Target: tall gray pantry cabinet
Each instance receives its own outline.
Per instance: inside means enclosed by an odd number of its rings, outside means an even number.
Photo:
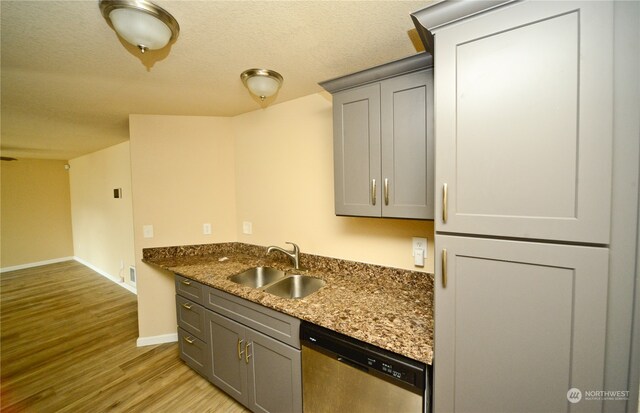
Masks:
[[[602,411],[603,400],[568,400],[568,390],[604,390],[612,165],[612,117],[613,63],[602,55],[613,48],[613,2],[545,2],[525,1],[513,2],[433,29],[435,76],[436,192],[438,196],[435,207],[436,247],[434,404],[435,412],[560,411]]]

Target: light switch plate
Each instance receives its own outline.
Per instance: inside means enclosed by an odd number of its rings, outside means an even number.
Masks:
[[[203,226],[203,234],[206,235],[210,235],[212,234],[212,230],[211,225],[210,223],[204,223]]]
[[[243,234],[247,234],[248,235],[252,234],[252,223],[248,221],[243,221]]]

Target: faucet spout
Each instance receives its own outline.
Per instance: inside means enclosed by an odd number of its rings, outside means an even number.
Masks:
[[[299,264],[299,253],[300,249],[295,243],[289,242],[285,243],[293,246],[293,251],[288,251],[284,249],[277,246],[269,246],[267,249],[267,255],[274,251],[278,251],[283,253],[288,256],[291,260],[293,265],[296,270],[300,269]]]

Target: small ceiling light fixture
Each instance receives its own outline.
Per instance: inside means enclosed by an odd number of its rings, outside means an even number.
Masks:
[[[179,30],[179,25],[174,17],[162,8],[146,0],[100,0],[99,7],[103,16],[120,36],[128,42],[138,47],[142,53],[151,50],[161,49],[178,36]]]
[[[264,69],[254,69],[245,70],[241,75],[241,79],[243,83],[251,93],[259,97],[263,101],[268,97],[270,97],[277,93],[283,82],[283,77],[278,73],[272,70]]]

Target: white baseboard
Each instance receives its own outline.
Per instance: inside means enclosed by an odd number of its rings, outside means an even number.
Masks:
[[[0,273],[8,272],[35,267],[46,265],[63,262],[67,261],[74,260],[74,257],[64,257],[36,262],[18,265],[4,268],[0,268]]]
[[[137,295],[137,291],[136,288],[130,285],[125,282],[120,282],[119,279],[111,275],[105,271],[78,257],[74,256],[72,259],[82,264],[96,272],[101,275],[107,278],[111,281],[133,293]]]
[[[173,334],[168,334],[156,336],[146,337],[139,337],[137,340],[137,347],[140,347],[152,345],[176,342],[178,341],[178,337],[177,333],[171,333]]]

